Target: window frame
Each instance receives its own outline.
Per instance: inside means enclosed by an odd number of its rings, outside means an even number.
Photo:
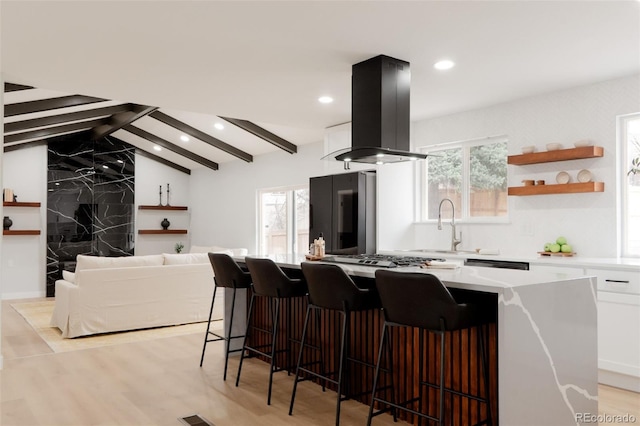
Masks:
[[[618,201],[617,205],[619,213],[618,217],[620,226],[618,228],[618,249],[620,257],[635,258],[640,258],[640,253],[630,253],[628,236],[630,232],[627,232],[629,219],[628,217],[629,209],[629,186],[627,182],[628,177],[627,175],[630,162],[630,153],[628,147],[628,130],[629,122],[640,119],[640,112],[633,113],[618,116],[617,121],[617,141],[618,147],[617,151],[618,155],[617,162],[619,168],[617,173],[618,189]]]
[[[508,148],[508,135],[496,135],[481,138],[441,143],[421,147],[417,150],[422,153],[428,154],[451,149],[462,149],[462,168],[461,179],[462,185],[461,192],[462,206],[456,206],[456,210],[460,209],[461,217],[455,219],[456,223],[465,224],[504,224],[511,223],[510,216],[509,199],[507,196],[507,214],[503,216],[486,216],[478,217],[470,216],[470,152],[471,148],[479,146],[489,145],[502,142],[506,143]],[[427,219],[428,206],[427,191],[426,187],[428,170],[428,157],[426,161],[421,161],[419,173],[416,173],[418,181],[416,185],[417,192],[416,197],[418,201],[416,204],[416,223],[421,223],[430,224],[437,223],[437,219]],[[508,167],[507,169],[507,182],[508,180]]]
[[[280,187],[261,188],[257,190],[257,234],[257,251],[259,255],[267,255],[271,253],[264,253],[263,228],[264,230],[262,195],[266,193],[279,192],[285,192],[287,206],[286,211],[286,231],[287,235],[286,242],[286,253],[291,253],[298,244],[297,238],[298,234],[296,203],[295,192],[301,190],[309,190],[309,184],[305,185],[295,185]],[[306,243],[303,247],[306,247]]]

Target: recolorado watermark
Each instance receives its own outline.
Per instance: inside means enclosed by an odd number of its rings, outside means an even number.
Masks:
[[[622,424],[626,423],[629,424],[637,422],[637,417],[632,414],[603,414],[581,413],[576,413],[576,422],[583,424],[587,424],[591,423],[598,424],[610,423],[615,424]]]

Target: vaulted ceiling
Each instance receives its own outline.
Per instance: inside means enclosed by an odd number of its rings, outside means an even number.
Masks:
[[[70,95],[13,83],[5,83],[4,94],[4,148],[5,152],[45,143],[49,138],[68,134],[90,132],[93,139],[112,135],[135,146],[141,154],[189,174],[193,168],[204,167],[218,171],[219,163],[239,159],[251,163],[254,156],[267,152],[276,148],[290,154],[297,153],[297,145],[274,133],[279,132],[287,133],[286,129],[271,126],[273,131],[247,120],[228,117],[221,117],[167,110],[156,107],[116,101],[76,94]],[[313,137],[307,137],[305,143],[314,142]]]
[[[195,1],[4,1],[0,2],[1,69],[4,81],[35,88],[5,92],[5,147],[42,138],[49,126],[67,132],[90,128],[97,134],[106,132],[135,145],[141,150],[188,169],[214,166],[210,162],[244,161],[262,154],[320,141],[326,127],[350,121],[351,65],[382,53],[411,63],[411,115],[413,120],[435,117],[558,90],[640,73],[640,2],[634,0],[608,1]],[[54,98],[79,105],[29,112],[39,101]],[[457,66],[448,72],[435,71],[432,64],[443,57],[454,60]],[[336,101],[330,105],[320,105],[316,98],[330,94]],[[258,137],[256,126],[278,136]],[[225,126],[222,131],[213,127],[217,122]],[[164,148],[160,153],[153,150],[153,144]]]

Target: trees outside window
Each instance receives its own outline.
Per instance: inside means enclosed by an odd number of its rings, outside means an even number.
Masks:
[[[309,193],[308,186],[282,189],[267,189],[259,191],[259,210],[258,214],[259,222],[259,254],[305,253],[307,250],[309,218]]]
[[[422,213],[422,220],[433,220],[438,218],[438,205],[443,198],[450,198],[456,206],[456,219],[474,219],[507,217],[507,142],[505,137],[496,137],[445,145],[425,150],[429,155],[426,161],[424,180],[425,190],[423,194]],[[450,210],[447,206],[447,216]]]

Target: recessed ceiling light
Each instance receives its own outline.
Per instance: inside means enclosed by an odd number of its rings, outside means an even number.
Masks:
[[[381,161],[377,161],[376,164],[378,165],[382,165],[385,164]]]
[[[158,151],[158,152],[162,150],[163,149],[159,146],[158,145],[154,145],[153,149],[156,151]]]
[[[379,158],[383,158],[384,156],[384,154],[383,153],[380,153],[376,154],[376,157]]]
[[[58,182],[56,182],[55,185],[58,186],[61,184]]]
[[[101,166],[105,169],[106,169],[110,168],[106,165]]]
[[[224,125],[221,123],[218,122],[214,124],[214,127],[219,130],[223,130],[224,129]]]
[[[434,68],[438,69],[439,70],[447,70],[452,68],[456,65],[453,61],[449,60],[440,60],[434,64]]]
[[[118,159],[117,162],[121,164],[125,163],[124,162],[123,160]]]
[[[190,140],[188,136],[186,135],[181,135],[180,138],[180,140],[184,142],[188,142]]]
[[[350,158],[344,158],[343,161],[346,162],[350,162],[353,160]]]
[[[326,104],[332,103],[334,100],[332,97],[328,96],[322,96],[317,100],[321,103]]]

